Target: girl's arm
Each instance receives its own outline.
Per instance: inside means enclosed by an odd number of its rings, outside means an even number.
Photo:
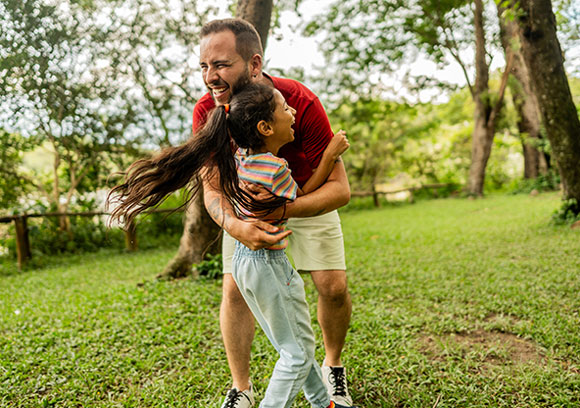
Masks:
[[[298,197],[307,194],[315,190],[324,183],[333,170],[335,162],[339,159],[340,155],[350,147],[349,143],[346,136],[346,131],[341,130],[334,135],[324,152],[320,164],[314,173],[301,189],[299,188],[297,193]]]

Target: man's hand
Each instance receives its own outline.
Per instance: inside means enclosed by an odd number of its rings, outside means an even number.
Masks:
[[[272,199],[274,196],[270,191],[263,186],[258,184],[248,182],[241,180],[240,182],[243,189],[247,192],[251,194],[254,200],[263,202]],[[282,205],[277,209],[270,212],[257,213],[256,217],[266,221],[277,221],[288,217],[285,217],[285,205]]]
[[[259,220],[237,220],[235,227],[230,231],[228,231],[232,237],[239,241],[251,250],[257,250],[271,246],[290,235],[293,231],[289,230],[280,231],[280,228],[274,226],[266,222]]]

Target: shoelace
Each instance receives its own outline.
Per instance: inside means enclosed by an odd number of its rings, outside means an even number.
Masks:
[[[330,367],[332,375],[332,381],[334,389],[334,395],[342,396],[346,396],[346,385],[345,372],[343,368],[334,367]]]
[[[225,408],[236,408],[237,401],[238,403],[242,397],[244,397],[248,398],[246,395],[234,388],[229,391],[227,395],[227,399],[226,401]]]

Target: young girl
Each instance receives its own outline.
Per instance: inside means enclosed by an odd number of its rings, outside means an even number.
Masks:
[[[202,175],[219,181],[220,190],[242,218],[257,217],[263,218],[297,196],[313,191],[325,182],[339,156],[349,147],[344,132],[337,133],[331,140],[316,171],[301,190],[292,178],[287,163],[275,155],[282,146],[293,140],[294,109],[288,106],[280,92],[268,86],[251,84],[233,96],[230,104],[216,107],[210,114],[204,126],[186,144],[166,149],[151,159],[138,161],[129,168],[124,183],[114,188],[110,194],[121,204],[113,210],[113,217],[129,221],[142,211],[157,204],[172,192],[185,186],[195,176]],[[267,336],[280,355],[260,407],[290,407],[301,387],[312,406],[317,408],[342,407],[331,402],[322,380],[321,370],[314,357],[315,341],[305,296],[303,280],[290,264],[285,254],[286,240],[282,240],[273,246],[254,252],[237,241],[232,266],[232,275],[249,307]],[[258,200],[241,186],[241,181],[259,185],[270,193],[268,198]],[[285,220],[276,220],[274,224],[283,228]],[[234,155],[232,140],[238,147]]]

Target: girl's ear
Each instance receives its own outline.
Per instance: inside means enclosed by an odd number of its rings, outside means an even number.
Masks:
[[[273,130],[271,126],[267,121],[263,120],[261,120],[257,125],[257,129],[259,133],[263,136],[270,136],[273,134]]]

